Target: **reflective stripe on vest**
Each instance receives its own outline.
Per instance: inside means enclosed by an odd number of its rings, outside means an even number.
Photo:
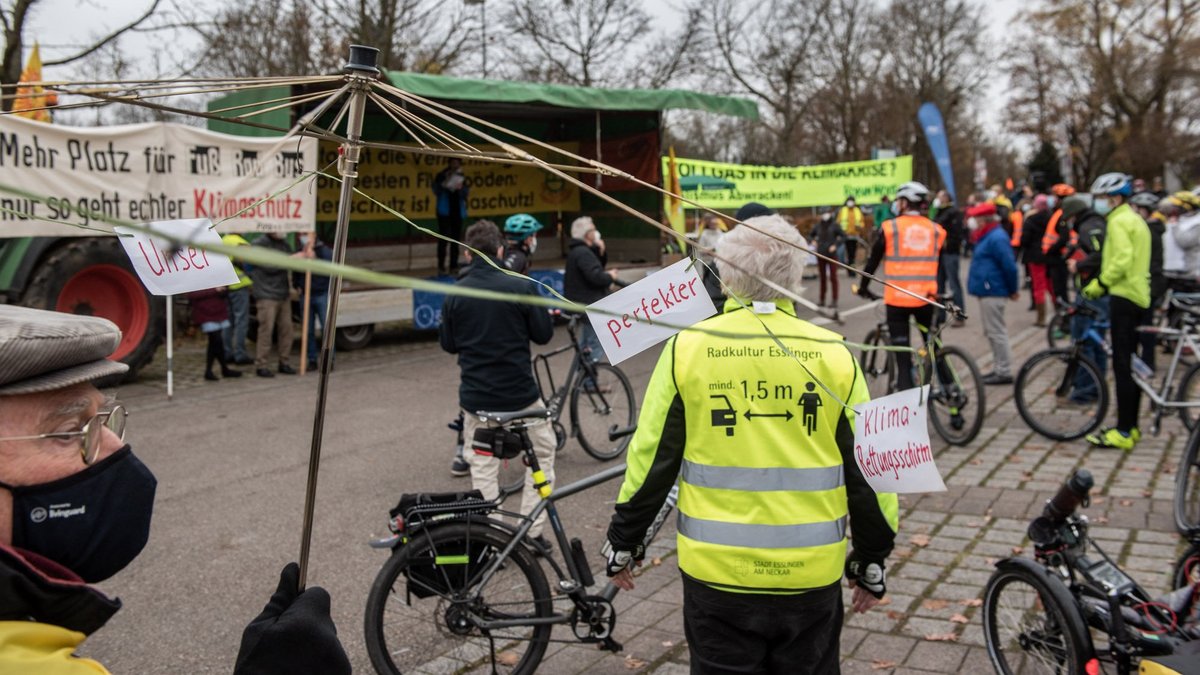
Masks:
[[[907,307],[918,307],[924,304],[921,298],[932,297],[937,291],[937,268],[938,254],[944,241],[944,233],[935,223],[919,216],[901,216],[891,220],[884,226],[885,250],[883,269],[887,281],[918,295],[914,297],[890,286],[885,286],[884,302],[889,305]],[[918,249],[911,249],[905,246],[904,235],[913,238],[908,233],[912,227],[928,229],[928,246]]]
[[[1044,232],[1041,244],[1041,249],[1044,254],[1048,253],[1050,248],[1059,240],[1057,232],[1057,227],[1062,215],[1062,209],[1057,209],[1052,215],[1048,223]],[[1071,237],[1071,243],[1074,244],[1076,235],[1073,229],[1070,231]]]
[[[698,487],[756,492],[779,491],[818,491],[831,490],[844,485],[844,469],[842,465],[814,468],[760,468],[717,466],[697,463],[684,459],[681,475],[684,482]]]
[[[680,512],[677,521],[677,528],[680,535],[699,542],[718,545],[760,549],[806,548],[835,544],[845,540],[847,521],[845,517],[832,521],[784,525],[773,525],[733,523],[694,518]]]

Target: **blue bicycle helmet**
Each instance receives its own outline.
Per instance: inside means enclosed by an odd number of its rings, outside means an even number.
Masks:
[[[506,235],[510,240],[518,241],[522,241],[532,234],[538,231],[543,227],[537,219],[527,214],[522,213],[513,215],[506,220],[503,228]]]
[[[1130,175],[1118,172],[1102,174],[1095,180],[1090,189],[1090,192],[1095,195],[1119,195],[1127,197],[1133,194],[1133,179]]]

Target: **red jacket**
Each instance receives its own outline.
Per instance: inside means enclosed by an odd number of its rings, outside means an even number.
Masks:
[[[226,292],[213,289],[207,289],[188,293],[188,297],[191,304],[193,323],[199,326],[207,322],[222,322],[229,318]]]

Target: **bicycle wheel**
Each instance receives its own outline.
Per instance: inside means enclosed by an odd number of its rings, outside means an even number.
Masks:
[[[1200,363],[1192,365],[1183,376],[1176,392],[1175,401],[1183,402],[1200,401]],[[1200,416],[1200,409],[1196,408],[1181,407],[1178,412],[1186,428],[1190,431],[1196,427],[1197,420]]]
[[[1070,331],[1070,316],[1063,312],[1055,312],[1051,318],[1047,325],[1046,332],[1047,342],[1050,349],[1054,349],[1067,346],[1071,342]]]
[[[1178,530],[1185,533],[1200,526],[1200,428],[1189,433],[1180,463],[1176,470],[1176,485],[1174,499],[1174,514]]]
[[[598,363],[592,365],[594,383],[587,383],[588,376],[584,370],[571,393],[570,411],[577,438],[585,451],[598,460],[605,461],[619,456],[627,447],[630,436],[624,436],[615,441],[610,441],[608,437],[610,427],[628,428],[635,424],[637,412],[633,389],[626,375],[618,368],[608,364]]]
[[[895,360],[893,352],[876,349],[867,349],[860,356],[860,364],[872,399],[886,396],[889,392],[895,368]],[[864,344],[872,346],[879,346],[883,343],[878,329],[873,329],[864,340]]]
[[[978,367],[968,354],[953,346],[942,346],[937,355],[942,364],[935,369],[931,368],[927,356],[925,367],[926,381],[930,383],[930,418],[937,433],[950,445],[964,445],[969,443],[979,434],[986,410],[986,399],[985,388]]]
[[[465,672],[480,669],[490,672],[494,662],[497,672],[513,675],[533,674],[545,652],[551,632],[551,625],[505,628],[486,632],[476,627],[470,617],[491,620],[546,617],[552,614],[552,600],[544,573],[525,546],[517,546],[499,570],[483,584],[478,578],[510,540],[509,534],[476,523],[453,523],[420,532],[406,545],[394,552],[379,572],[368,595],[364,621],[364,636],[371,663],[379,675],[394,675],[412,671]]]
[[[1174,573],[1172,589],[1178,589],[1187,586],[1193,586],[1200,582],[1200,543],[1192,543],[1177,562]]]
[[[1056,590],[1043,578],[1024,568],[1000,569],[992,575],[985,589],[983,611],[983,626],[988,654],[996,671],[1004,675],[1043,673],[1062,675],[1084,672],[1085,663],[1089,658],[1086,629],[1069,592],[1060,582]]]
[[[1032,430],[1058,442],[1078,439],[1099,428],[1105,417],[1109,395],[1105,381],[1098,368],[1090,359],[1082,355],[1075,356],[1071,348],[1042,351],[1030,358],[1021,368],[1015,381],[1014,399],[1020,416]]]

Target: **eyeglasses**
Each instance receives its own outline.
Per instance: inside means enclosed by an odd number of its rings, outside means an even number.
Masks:
[[[128,413],[124,406],[118,405],[107,411],[98,413],[92,417],[77,431],[47,433],[35,435],[0,438],[0,441],[36,440],[49,439],[65,439],[77,437],[81,438],[80,454],[85,465],[91,465],[96,461],[101,443],[102,429],[107,428],[121,441],[123,441]]]

